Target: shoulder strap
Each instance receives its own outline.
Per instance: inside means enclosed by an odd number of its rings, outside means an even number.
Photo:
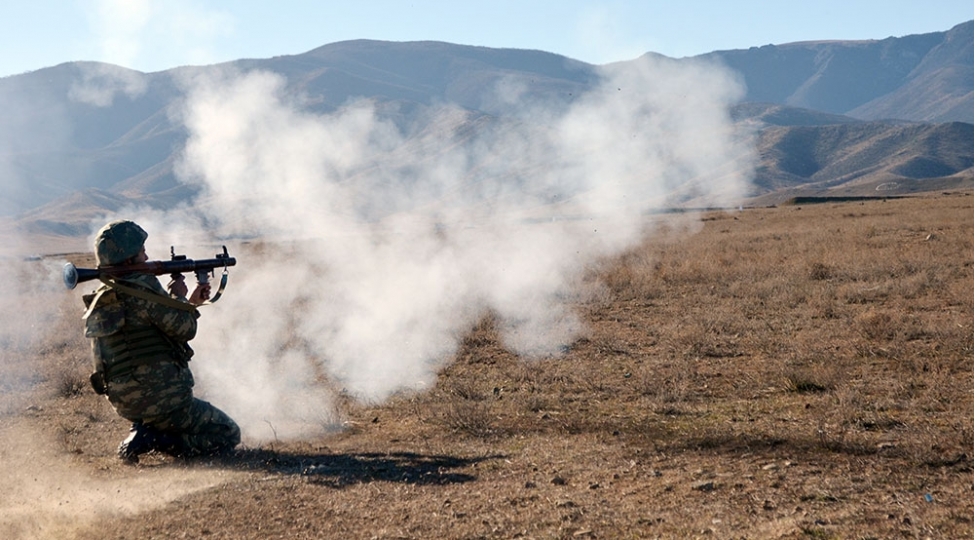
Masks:
[[[196,311],[196,307],[189,303],[141,289],[121,284],[115,280],[99,276],[99,280],[106,285],[117,290],[138,298],[157,303],[170,307],[178,309],[192,312]]]

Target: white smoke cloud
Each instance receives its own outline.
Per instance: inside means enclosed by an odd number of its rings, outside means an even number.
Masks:
[[[73,101],[99,107],[107,107],[112,105],[116,96],[121,93],[131,99],[137,98],[145,92],[147,88],[146,77],[141,73],[110,64],[79,64],[81,71],[81,79],[73,81],[68,91],[68,97]]]
[[[80,321],[80,302],[73,304],[74,298],[67,298],[61,282],[61,268],[58,262],[47,260],[38,260],[0,255],[0,270],[6,278],[0,282],[0,415],[19,413],[28,405],[38,384],[51,375],[49,362],[41,360],[40,354],[45,348],[54,349],[72,341],[73,335],[64,335],[65,327],[60,321],[70,320]]]
[[[307,113],[280,76],[262,72],[209,74],[187,82],[188,97],[177,115],[190,133],[178,173],[203,191],[193,207],[167,214],[139,216],[152,241],[175,244],[188,228],[176,225],[186,219],[218,238],[257,238],[253,243],[231,246],[240,263],[232,270],[230,290],[219,303],[206,308],[195,344],[199,357],[194,368],[208,398],[239,420],[248,440],[305,435],[335,422],[333,399],[339,389],[363,400],[381,400],[398,391],[428,388],[467,332],[488,312],[497,316],[506,346],[527,358],[557,354],[585,329],[568,305],[586,265],[634,245],[649,233],[646,212],[673,204],[733,207],[746,195],[754,157],[748,134],[737,133],[726,110],[743,92],[728,72],[716,66],[646,59],[634,67],[606,67],[602,85],[567,108],[549,111],[535,103],[506,119],[476,118],[470,113],[446,106],[432,112],[413,129],[403,131],[379,115],[370,101],[353,102],[331,114]],[[498,100],[511,102],[513,86],[506,83]]]
[[[9,352],[24,352],[47,337],[45,331],[58,316],[64,291],[61,281],[61,268],[59,263],[29,258],[1,257],[0,262],[0,269],[7,278],[0,283],[0,346],[0,355]],[[8,365],[7,361],[1,364]]]
[[[147,84],[143,74],[128,68],[146,65],[167,68],[190,64],[206,64],[214,61],[215,40],[234,32],[235,19],[225,12],[183,0],[93,0],[88,13],[88,20],[95,42],[96,54],[103,64],[82,64],[82,79],[73,83],[68,95],[74,101],[100,107],[109,106],[120,93],[134,99],[146,91]],[[167,44],[159,48],[158,43]]]
[[[149,0],[96,0],[89,14],[89,21],[95,35],[99,38],[100,56],[107,62],[130,67],[133,62],[142,52],[143,36],[150,21],[152,4]]]
[[[204,64],[214,61],[217,42],[235,31],[236,20],[229,12],[189,0],[86,0],[89,5],[87,17],[97,58],[104,62],[132,68],[141,65],[154,65],[164,69],[189,64]]]
[[[600,63],[636,58],[648,51],[655,50],[647,38],[635,39],[634,36],[642,33],[630,31],[626,26],[634,23],[634,14],[627,6],[611,5],[607,3],[585,6],[577,16],[574,31],[574,41],[582,45],[582,49],[589,55],[586,60],[591,62]]]

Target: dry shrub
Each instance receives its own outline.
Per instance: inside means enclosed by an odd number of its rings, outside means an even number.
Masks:
[[[655,259],[654,253],[645,251],[636,251],[624,255],[620,260],[606,261],[596,267],[598,274],[598,282],[605,285],[605,290],[614,298],[620,300],[647,299],[660,298],[662,291],[661,270],[663,265]],[[600,298],[595,293],[591,293],[591,298]]]
[[[53,388],[56,394],[61,397],[71,397],[80,395],[90,389],[88,369],[80,368],[77,363],[73,363],[55,371],[51,378]]]
[[[857,427],[861,412],[864,406],[863,396],[853,388],[843,387],[828,393],[826,401],[816,416],[815,439],[821,448],[833,452],[848,453],[860,455],[874,452],[876,448],[871,448],[869,440],[862,437]]]
[[[633,389],[641,396],[650,398],[658,405],[665,404],[669,405],[682,403],[688,397],[693,377],[693,370],[692,361],[680,357],[671,362],[660,362],[644,368],[637,374]]]
[[[884,311],[871,310],[857,316],[855,321],[857,329],[861,336],[868,340],[881,342],[894,340],[897,336],[902,327],[891,313]]]
[[[741,354],[739,350],[739,343],[742,332],[738,325],[739,321],[736,316],[721,317],[710,314],[702,314],[697,317],[688,321],[680,330],[673,343],[676,350],[689,357],[696,358],[706,357],[713,358],[735,357]]]
[[[444,426],[452,431],[476,437],[487,437],[493,435],[496,431],[492,424],[489,407],[482,403],[464,401],[462,402],[448,402],[443,411],[442,421]]]
[[[829,387],[819,381],[815,378],[811,377],[804,373],[796,372],[786,375],[785,382],[786,391],[800,393],[818,393],[827,391]]]
[[[445,391],[465,401],[482,401],[487,398],[487,393],[483,391],[475,381],[463,379],[451,379],[446,388]]]
[[[843,386],[847,377],[845,372],[846,368],[840,359],[830,355],[829,351],[808,351],[789,361],[784,363],[781,368],[781,376],[782,386],[785,391],[800,394],[816,394],[835,390]]]
[[[827,264],[818,261],[811,264],[809,274],[810,279],[817,281],[823,281],[830,280],[834,275],[833,269]]]

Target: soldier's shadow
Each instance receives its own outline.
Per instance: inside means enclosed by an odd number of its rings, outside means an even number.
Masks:
[[[472,470],[478,462],[505,458],[500,455],[473,457],[461,457],[446,455],[428,455],[410,452],[374,453],[303,453],[281,452],[258,449],[241,449],[228,456],[218,458],[211,464],[241,470],[263,471],[268,473],[305,476],[310,483],[340,488],[355,484],[375,482],[390,482],[423,485],[441,485],[470,482],[477,479]]]

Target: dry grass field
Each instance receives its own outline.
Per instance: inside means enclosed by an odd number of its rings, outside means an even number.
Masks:
[[[97,539],[420,538],[969,538],[973,536],[973,197],[971,191],[905,199],[784,206],[703,215],[699,232],[657,236],[621,257],[592,268],[577,307],[587,324],[586,334],[560,357],[526,362],[501,347],[490,316],[472,330],[431,391],[397,396],[382,404],[344,403],[345,429],[318,440],[247,447],[226,459],[183,462],[152,456],[137,467],[123,466],[113,455],[128,426],[87,387],[88,353],[72,308],[37,324],[54,325],[58,336],[39,343],[8,338],[3,345],[3,392],[0,396],[0,472],[6,479],[0,498],[0,537]]]

